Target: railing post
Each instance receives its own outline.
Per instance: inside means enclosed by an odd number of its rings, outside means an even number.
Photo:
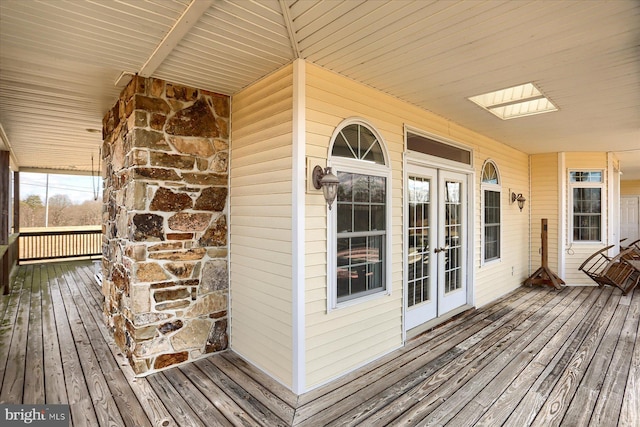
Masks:
[[[9,215],[10,193],[10,174],[9,155],[9,151],[0,151],[0,245],[8,245],[9,229]]]
[[[19,235],[20,229],[20,175],[19,171],[14,171],[14,187],[13,192],[14,196],[13,225],[13,230],[15,234]],[[16,238],[15,245],[15,253],[16,265],[19,265],[19,238]]]

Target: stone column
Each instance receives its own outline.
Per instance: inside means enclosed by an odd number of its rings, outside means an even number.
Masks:
[[[154,79],[135,76],[122,92],[118,101],[103,119],[104,202],[103,215],[103,293],[105,297],[104,311],[118,346],[125,352],[136,374],[145,374],[225,349],[228,341],[227,329],[228,285],[227,230],[229,97]]]

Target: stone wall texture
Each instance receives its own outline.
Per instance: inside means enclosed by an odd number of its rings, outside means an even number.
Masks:
[[[104,312],[117,344],[124,351],[137,375],[145,374],[225,349],[227,345],[228,276],[227,243],[228,158],[230,102],[229,97],[160,80],[135,76],[122,92],[118,101],[103,119],[104,202],[103,217],[103,293],[105,297]]]

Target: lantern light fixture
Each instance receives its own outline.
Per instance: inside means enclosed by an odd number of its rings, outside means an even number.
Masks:
[[[313,170],[312,176],[314,189],[322,189],[324,197],[330,210],[333,202],[335,201],[337,194],[337,189],[339,182],[338,177],[332,173],[331,167],[322,168],[320,165],[316,165]]]
[[[515,192],[511,192],[511,203],[517,202],[520,211],[522,211],[524,207],[526,200],[522,193],[520,193],[516,194]]]

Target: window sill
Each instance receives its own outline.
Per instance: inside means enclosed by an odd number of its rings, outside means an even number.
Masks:
[[[572,245],[574,244],[579,245],[606,245],[605,242],[601,241],[570,241],[569,244]]]
[[[343,309],[378,299],[391,295],[391,293],[387,289],[382,291],[360,297],[355,298],[347,301],[336,303],[335,306],[330,309],[330,311],[335,311]]]
[[[489,261],[484,261],[481,263],[481,267],[485,267],[486,266],[488,267],[494,265],[501,264],[502,260],[501,258],[496,258],[498,259],[487,260]]]

